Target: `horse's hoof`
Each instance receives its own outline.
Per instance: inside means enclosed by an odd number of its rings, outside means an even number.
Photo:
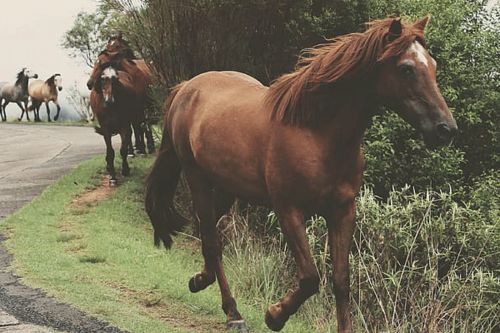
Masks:
[[[211,279],[207,276],[203,274],[198,273],[189,280],[189,289],[192,293],[196,293],[207,288],[210,285],[215,282],[215,276]]]
[[[109,185],[110,187],[114,187],[117,186],[117,180],[115,179],[110,179],[109,181]]]
[[[280,331],[284,326],[289,317],[288,315],[284,314],[283,308],[282,307],[280,303],[278,303],[270,306],[266,313],[265,318],[265,322],[269,329],[273,331]]]
[[[228,321],[226,325],[226,326],[228,330],[233,330],[239,333],[249,333],[249,330],[244,320],[240,319],[242,320],[238,320]]]

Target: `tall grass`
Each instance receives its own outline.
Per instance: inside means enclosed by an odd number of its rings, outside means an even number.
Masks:
[[[386,202],[380,202],[367,187],[358,198],[357,226],[350,259],[351,267],[352,308],[357,332],[498,332],[500,320],[499,294],[500,288],[498,256],[500,247],[500,224],[493,218],[498,215],[498,196],[497,183],[492,182],[489,191],[482,188],[472,194],[483,198],[461,205],[455,202],[451,193],[415,193],[409,188],[392,192]],[[295,268],[273,213],[267,215],[256,209],[235,210],[218,225],[224,236],[227,267],[232,277],[231,281],[235,288],[264,309],[281,298],[287,291],[294,287]],[[335,332],[335,302],[331,288],[331,265],[325,221],[320,217],[315,217],[307,223],[307,233],[320,276],[322,287],[320,293],[306,302],[297,315],[303,317],[319,332]],[[485,193],[490,197],[487,211],[475,204],[483,202]]]

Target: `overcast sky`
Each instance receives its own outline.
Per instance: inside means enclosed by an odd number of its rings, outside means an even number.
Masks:
[[[80,11],[92,12],[96,10],[97,2],[93,0],[18,0],[6,1],[2,0],[1,10],[1,24],[0,39],[2,47],[0,54],[0,81],[14,81],[16,73],[23,67],[28,67],[38,74],[40,78],[45,79],[55,73],[62,73],[64,86],[72,85],[75,80],[80,81],[81,86],[86,80],[87,67],[80,60],[69,57],[68,52],[60,46],[63,34],[71,28],[75,18]],[[11,109],[16,109],[9,105],[7,112]]]

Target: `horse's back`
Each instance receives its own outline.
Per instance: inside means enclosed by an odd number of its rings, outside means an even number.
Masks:
[[[43,96],[43,89],[45,82],[42,80],[34,80],[30,82],[28,86],[28,93],[30,97],[35,98],[42,98]]]
[[[258,200],[266,195],[263,174],[263,160],[265,155],[267,138],[269,131],[269,113],[265,111],[264,98],[267,88],[255,79],[245,74],[236,72],[206,72],[184,83],[173,100],[167,116],[167,125],[172,136],[172,140],[179,156],[184,163],[200,168],[206,173],[212,175],[214,183],[230,192],[238,187],[238,194],[244,198]]]

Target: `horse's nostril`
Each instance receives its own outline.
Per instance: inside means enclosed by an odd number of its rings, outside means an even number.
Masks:
[[[455,136],[457,132],[457,129],[454,125],[451,129],[446,123],[439,123],[437,126],[437,133],[439,138],[443,140],[450,140]]]

